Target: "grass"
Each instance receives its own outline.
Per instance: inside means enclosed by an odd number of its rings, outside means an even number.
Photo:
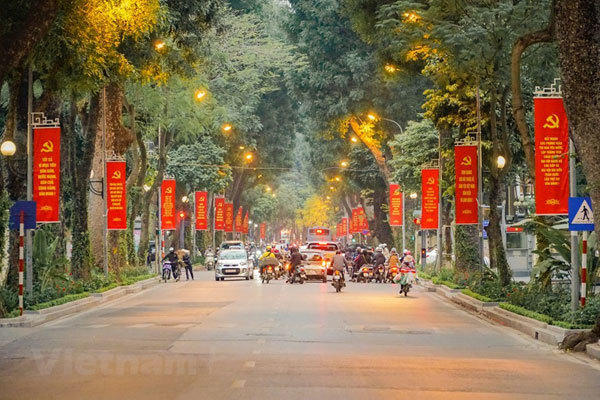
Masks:
[[[432,278],[432,276],[423,271],[418,271],[418,277],[421,279],[431,280]]]
[[[444,280],[438,277],[434,277],[433,276],[432,281],[435,284],[439,284],[444,285],[452,289],[461,289],[464,287],[462,286],[457,284],[446,280]]]
[[[500,308],[504,309],[511,312],[530,318],[556,326],[566,329],[591,329],[594,325],[585,325],[575,324],[568,322],[563,321],[555,320],[551,317],[547,315],[531,311],[522,307],[511,304],[509,303],[503,302],[499,304]]]
[[[116,283],[112,283],[107,286],[102,287],[94,291],[94,293],[102,293],[117,287],[120,286]]]
[[[462,289],[461,292],[466,295],[476,299],[482,302],[487,303],[494,301],[492,299],[488,297],[471,291],[472,290],[466,289]]]
[[[77,300],[85,298],[90,296],[90,292],[82,292],[84,293],[72,294],[68,295],[46,302],[37,304],[31,307],[32,310],[39,310],[68,303]]]

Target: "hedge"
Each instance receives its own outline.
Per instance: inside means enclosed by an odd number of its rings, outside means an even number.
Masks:
[[[435,284],[439,284],[444,285],[452,289],[461,289],[464,287],[462,286],[449,281],[443,280],[437,277],[433,277],[431,281]]]
[[[51,307],[60,305],[77,300],[85,298],[90,296],[90,292],[82,292],[84,293],[73,294],[67,295],[44,303],[40,303],[35,305],[31,307],[31,310],[39,310]]]
[[[487,303],[494,301],[492,299],[488,297],[471,291],[472,290],[466,289],[464,289],[460,292],[466,295],[476,299],[482,302]]]

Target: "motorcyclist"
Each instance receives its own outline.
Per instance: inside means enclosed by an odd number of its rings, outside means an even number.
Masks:
[[[164,262],[166,259],[170,265],[172,274],[175,279],[176,271],[176,266],[179,260],[178,256],[175,252],[173,247],[170,247],[168,253],[162,258],[161,262],[165,263]]]
[[[260,265],[260,272],[262,276],[264,268],[264,267],[268,265],[273,265],[278,264],[278,261],[276,255],[272,251],[272,250],[271,246],[267,246],[266,249],[265,253],[262,254],[259,259]]]
[[[388,262],[390,268],[393,267],[397,267],[400,262],[400,260],[398,256],[397,251],[395,248],[392,248]]]
[[[291,247],[290,251],[291,253],[290,260],[290,264],[289,277],[288,282],[290,281],[292,277],[296,272],[296,268],[300,266],[302,263],[302,256],[296,247]]]
[[[415,266],[415,260],[410,251],[408,250],[406,250],[405,254],[402,260],[402,264],[404,264],[412,268]]]
[[[193,281],[194,277],[193,272],[191,259],[189,254],[185,253],[182,258],[183,263],[184,263],[186,275],[186,280],[189,280],[190,275]]]
[[[347,266],[347,263],[345,257],[340,250],[337,250],[335,255],[333,256],[332,263],[332,269],[335,271],[340,271],[343,279],[345,280],[344,275],[344,271]],[[344,281],[344,285],[345,287],[345,283]]]
[[[382,252],[385,257],[386,260],[388,260],[390,256],[390,252],[387,247],[387,245],[388,244],[384,243],[382,245]]]
[[[374,267],[377,269],[374,271],[378,271],[379,266],[384,266],[383,277],[385,277],[385,270],[386,258],[384,254],[381,246],[376,249],[376,251],[374,257]]]

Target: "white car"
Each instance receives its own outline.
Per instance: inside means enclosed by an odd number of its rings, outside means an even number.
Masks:
[[[322,264],[326,269],[327,275],[332,275],[333,271],[331,263],[333,259],[333,257],[339,249],[338,244],[334,242],[308,242],[305,252],[319,252],[321,255],[323,260]]]
[[[302,264],[305,270],[306,274],[307,280],[316,279],[324,281],[322,282],[327,282],[327,269],[326,262],[324,256],[321,251],[315,250],[310,250],[306,249],[304,250],[300,250],[303,260]]]
[[[245,278],[246,280],[253,279],[254,266],[249,262],[247,252],[242,249],[233,249],[229,250],[221,250],[219,254],[215,268],[215,281],[222,281],[226,278]]]

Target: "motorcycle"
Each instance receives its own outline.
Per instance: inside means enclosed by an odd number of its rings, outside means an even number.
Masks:
[[[387,281],[390,282],[394,282],[395,277],[399,274],[399,270],[398,266],[394,265],[395,266],[390,267],[387,275]]]
[[[265,283],[265,280],[267,284],[268,284],[270,280],[274,278],[274,270],[272,265],[269,265],[264,267],[262,277],[261,275],[262,283]]]
[[[289,279],[289,283],[292,284],[296,282],[296,281],[301,284],[303,284],[307,279],[305,268],[301,266],[297,266]]]
[[[372,266],[367,265],[361,267],[357,274],[356,281],[359,282],[365,282],[363,283],[371,282],[373,279],[374,274]]]
[[[374,278],[377,283],[384,283],[385,281],[385,269],[383,264],[379,264],[381,265],[378,265],[376,269],[375,268]]]
[[[283,273],[281,265],[279,264],[274,267],[274,278],[275,280],[279,279],[282,275]]]
[[[403,265],[399,272],[401,276],[399,280],[400,286],[400,293],[404,293],[405,298],[406,297],[411,288],[415,280],[416,274],[416,269]]]
[[[335,270],[332,277],[332,286],[337,290],[335,291],[339,293],[345,285],[345,284],[342,273],[340,271],[336,270]]]
[[[162,279],[163,279],[165,283],[171,278],[171,274],[174,273],[173,268],[172,270],[172,265],[169,261],[165,261],[164,263],[163,261],[162,272]]]
[[[216,257],[212,256],[207,256],[206,259],[206,269],[209,271],[213,269],[216,261]]]

